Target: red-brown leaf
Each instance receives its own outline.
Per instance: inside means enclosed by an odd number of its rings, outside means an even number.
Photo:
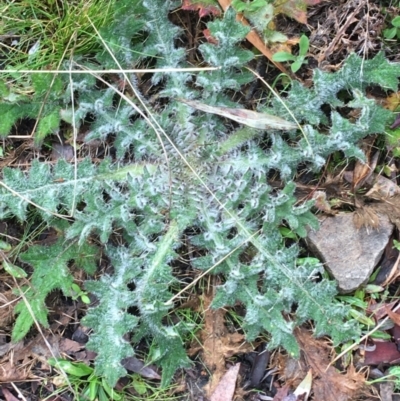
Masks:
[[[198,11],[201,18],[208,15],[212,15],[219,16],[221,13],[217,0],[183,0],[182,7],[183,10]]]
[[[294,19],[303,24],[307,24],[307,5],[315,5],[321,2],[323,0],[275,0],[274,4],[274,13],[277,14],[282,13]]]
[[[390,363],[392,364],[396,362],[400,361],[400,353],[397,348],[396,344],[392,342],[375,342],[376,348],[372,351],[365,351],[365,356],[364,363],[367,365],[378,365],[381,363]]]

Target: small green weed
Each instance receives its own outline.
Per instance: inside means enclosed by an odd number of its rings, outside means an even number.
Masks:
[[[122,395],[110,387],[105,379],[95,376],[94,369],[81,362],[73,362],[63,359],[50,358],[48,361],[50,365],[63,372],[64,374],[59,376],[55,382],[59,388],[59,392],[67,391],[71,388],[74,390],[77,401],[106,401],[113,400],[118,401],[122,400]],[[69,383],[65,380],[65,375],[68,377]]]
[[[391,27],[384,30],[383,33],[385,39],[395,39],[399,40],[400,38],[400,16],[397,16],[392,19],[391,24],[392,25]]]
[[[88,293],[84,291],[75,283],[74,282],[71,286],[71,296],[73,300],[76,300],[80,298],[81,301],[86,304],[90,304],[90,299],[87,294],[89,294]]]
[[[52,379],[57,388],[56,392],[51,395],[62,394],[69,391],[73,391],[74,399],[78,401],[140,401],[144,400],[151,401],[170,401],[177,400],[178,396],[172,395],[175,393],[173,385],[162,389],[156,384],[136,373],[127,376],[128,382],[127,387],[133,388],[137,394],[133,394],[125,390],[117,391],[110,387],[106,379],[96,375],[94,369],[82,362],[72,362],[68,360],[57,358],[50,358],[48,361],[49,365],[60,371],[60,375]]]
[[[393,153],[394,158],[395,157],[400,157],[400,127],[397,127],[393,129],[387,129],[386,141],[391,148]]]
[[[307,53],[309,49],[309,40],[307,36],[303,34],[300,38],[299,45],[299,55],[293,55],[288,52],[278,52],[273,55],[273,60],[277,62],[292,62],[291,69],[293,73],[297,72],[301,67],[302,65],[306,63],[306,59]]]
[[[351,319],[355,319],[361,324],[362,330],[365,333],[370,330],[376,326],[373,316],[369,316],[367,311],[369,302],[367,301],[371,298],[381,302],[386,300],[388,296],[387,292],[380,286],[372,284],[367,284],[365,288],[361,288],[355,291],[354,295],[343,295],[337,296],[337,299],[351,306],[351,308],[349,311],[349,316]],[[377,336],[381,336],[380,332]],[[375,332],[371,335],[374,336]]]
[[[393,240],[393,247],[399,251],[400,251],[400,242],[396,240]]]
[[[388,373],[389,371],[389,374],[374,380],[370,381],[367,382],[367,384],[371,385],[375,383],[379,383],[383,382],[388,381],[394,382],[395,388],[396,391],[400,390],[400,368],[399,366],[396,366],[389,368]]]

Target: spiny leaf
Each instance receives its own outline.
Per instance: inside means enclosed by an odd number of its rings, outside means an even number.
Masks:
[[[31,279],[31,284],[30,288],[23,290],[24,294],[24,298],[15,306],[15,313],[18,314],[12,334],[12,338],[15,342],[21,340],[28,332],[33,324],[35,319],[41,324],[46,327],[48,326],[47,317],[48,310],[45,301],[48,294],[56,289],[60,289],[65,296],[69,296],[71,287],[74,280],[69,268],[69,263],[74,260],[78,267],[84,269],[88,272],[93,273],[96,268],[96,264],[97,248],[88,244],[84,244],[81,248],[74,242],[65,243],[63,239],[59,239],[54,245],[48,246],[32,246],[25,252],[20,255],[20,259],[24,262],[29,263],[34,269]]]
[[[127,166],[119,169],[110,165],[107,161],[101,164],[98,168],[88,160],[79,164],[77,170],[77,177],[75,177],[73,166],[60,159],[52,170],[49,165],[34,160],[29,174],[18,169],[3,168],[3,180],[7,187],[14,191],[14,194],[2,186],[0,190],[0,215],[4,217],[12,213],[22,220],[26,219],[26,211],[30,201],[41,207],[40,211],[45,218],[49,219],[53,213],[58,212],[58,208],[62,207],[69,211],[74,203],[79,202],[83,199],[84,195],[89,189],[94,193],[102,190],[103,183],[109,180],[124,182],[130,176],[142,175],[145,166],[135,165]],[[148,168],[152,169],[149,164]]]
[[[61,108],[55,108],[48,114],[42,117],[38,125],[37,132],[34,139],[36,145],[40,145],[47,136],[57,131],[59,127],[61,119],[60,112]]]

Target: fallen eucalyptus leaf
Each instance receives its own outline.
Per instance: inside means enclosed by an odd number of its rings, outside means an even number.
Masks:
[[[199,110],[209,113],[216,114],[253,128],[264,130],[268,129],[289,130],[298,128],[297,124],[269,114],[256,112],[251,110],[212,106],[196,101],[181,99],[176,99],[179,101]]]

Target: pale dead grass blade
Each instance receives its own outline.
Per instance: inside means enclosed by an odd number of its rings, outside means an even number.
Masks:
[[[74,186],[72,203],[70,211],[70,215],[73,216],[75,211],[76,205],[76,191],[78,174],[77,157],[77,139],[78,133],[76,123],[75,105],[72,75],[70,72],[69,76],[70,88],[71,103],[72,113],[72,119],[73,141],[74,163]],[[70,66],[70,71],[72,71],[72,55],[71,53]]]
[[[11,384],[14,389],[17,393],[18,394],[18,398],[24,401],[28,401],[27,400],[23,395],[16,385],[12,382],[11,383]]]
[[[33,74],[40,74],[44,73],[51,74],[81,74],[85,72],[95,74],[99,73],[106,74],[118,74],[122,72],[120,69],[106,69],[102,70],[94,69],[88,69],[84,71],[80,70],[63,70],[59,69],[49,70],[40,70],[18,69],[0,69],[0,73],[10,73]],[[139,69],[124,69],[123,72],[127,74],[128,73],[161,73],[190,72],[213,71],[220,70],[222,67],[189,67],[185,68],[169,68]]]

